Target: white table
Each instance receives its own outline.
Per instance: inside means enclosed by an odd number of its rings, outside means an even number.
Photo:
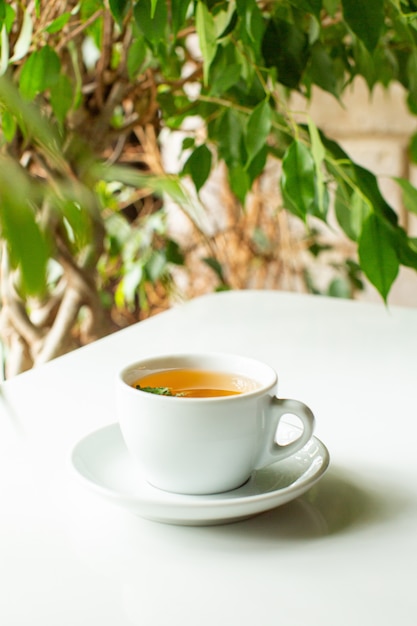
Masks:
[[[417,605],[417,311],[286,293],[245,291],[205,296],[138,324],[4,383],[0,400],[0,625],[5,626],[220,626],[277,626],[353,626],[416,626]],[[331,464],[323,478],[301,498],[264,514],[233,524],[209,527],[174,526],[148,521],[112,504],[84,486],[69,472],[68,451],[87,433],[114,422],[114,374],[122,365],[148,354],[188,350],[236,352],[264,360],[277,369],[280,379],[280,397],[298,397],[310,405],[317,417],[316,435],[330,450]]]

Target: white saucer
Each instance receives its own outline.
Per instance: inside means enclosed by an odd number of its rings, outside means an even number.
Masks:
[[[166,523],[186,525],[211,525],[241,520],[282,505],[300,496],[319,480],[329,465],[329,454],[323,443],[314,436],[303,449],[287,459],[278,462],[264,469],[255,471],[247,483],[238,489],[220,494],[197,496],[175,494],[159,490],[148,484],[141,475],[140,470],[131,459],[124,443],[118,424],[112,424],[89,434],[77,443],[73,450],[70,458],[72,468],[85,484],[105,498],[145,518]]]

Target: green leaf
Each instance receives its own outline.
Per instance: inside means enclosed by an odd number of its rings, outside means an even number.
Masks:
[[[397,227],[394,231],[393,236],[394,245],[400,264],[417,270],[417,240],[410,237],[407,234],[401,227]]]
[[[171,9],[172,29],[175,36],[178,32],[184,25],[190,3],[191,0],[171,0]]]
[[[143,268],[138,262],[137,264],[132,265],[127,269],[123,278],[120,282],[115,293],[115,300],[117,307],[122,308],[126,303],[129,307],[133,305],[143,277]]]
[[[327,290],[327,295],[331,297],[341,298],[345,298],[347,299],[351,297],[351,288],[349,282],[343,278],[339,277],[332,280]]]
[[[199,0],[197,5],[195,22],[200,46],[204,61],[203,73],[204,85],[208,84],[209,69],[217,50],[216,33],[215,23],[213,16],[209,11],[206,5],[202,0]]]
[[[376,176],[368,170],[358,165],[353,163],[353,182],[360,190],[368,199],[374,210],[378,214],[394,226],[396,226],[398,222],[398,216],[386,201],[379,190],[378,183]]]
[[[305,221],[307,214],[311,213],[315,202],[315,164],[311,153],[307,146],[299,141],[294,141],[285,153],[282,163],[281,188],[284,203],[287,209]]]
[[[247,167],[260,150],[264,147],[270,133],[272,114],[268,99],[266,99],[257,105],[253,110],[248,120],[245,139],[245,143],[247,154],[247,160],[246,167]]]
[[[49,26],[45,29],[47,33],[53,34],[58,32],[62,30],[65,25],[67,24],[71,17],[71,13],[70,12],[67,12],[63,13],[49,24]]]
[[[320,16],[320,12],[322,7],[322,0],[290,0],[291,4],[305,12],[310,13],[318,17]]]
[[[225,283],[224,275],[222,266],[218,260],[214,257],[207,257],[202,259],[207,266],[211,268],[222,283]]]
[[[255,179],[259,177],[264,171],[266,163],[268,156],[268,146],[265,144],[252,160],[249,165],[250,166],[245,165],[245,170],[249,177],[250,185],[251,186]]]
[[[330,16],[334,17],[339,9],[340,4],[340,0],[323,0],[323,7],[327,13],[329,13]]]
[[[212,154],[208,147],[204,144],[202,144],[193,151],[183,167],[183,173],[191,176],[197,192],[199,192],[201,188],[207,180],[211,170],[212,160]]]
[[[28,100],[33,100],[35,96],[57,83],[60,71],[60,60],[56,52],[50,46],[45,46],[29,56],[23,66],[20,78],[20,89],[24,98]]]
[[[28,179],[16,164],[3,158],[0,162],[0,228],[1,236],[6,240],[10,255],[12,266],[21,270],[21,287],[24,293],[32,295],[42,295],[46,285],[46,269],[49,251],[44,237],[36,220],[34,211],[29,204],[34,195]]]
[[[400,187],[402,191],[402,196],[404,205],[406,209],[410,212],[417,214],[417,189],[406,179],[398,177],[394,177],[394,179]]]
[[[399,262],[393,242],[392,233],[388,224],[384,223],[383,219],[373,213],[372,212],[364,222],[359,240],[358,250],[361,268],[369,280],[376,288],[386,303],[391,287],[398,274],[399,268]]]
[[[66,223],[70,238],[73,243],[73,247],[78,251],[82,250],[91,240],[92,230],[92,226],[89,212],[77,202],[68,197],[63,198],[57,198],[55,201]]]
[[[166,243],[165,251],[166,259],[167,263],[171,263],[177,265],[184,265],[184,256],[178,243],[172,240],[173,239],[169,239]]]
[[[364,3],[357,0],[342,0],[343,14],[345,21],[354,33],[365,45],[370,52],[374,50],[377,44],[384,25],[384,0],[366,0]]]
[[[417,133],[414,133],[411,138],[409,148],[410,159],[415,165],[417,162]]]
[[[164,0],[157,0],[155,5],[152,6],[151,0],[139,0],[134,7],[134,14],[135,22],[140,31],[155,50],[161,41],[165,42],[167,39],[168,13],[167,2]]]
[[[3,25],[4,19],[5,21],[6,11],[6,7],[5,0],[0,0],[0,30]]]
[[[124,21],[123,20],[127,13],[130,6],[130,0],[109,0],[109,7],[112,14],[116,22],[120,24]]]
[[[231,87],[237,83],[240,77],[241,65],[236,63],[226,65],[220,72],[218,67],[212,66],[210,77],[210,96],[221,96]]]
[[[10,4],[6,3],[5,10],[5,15],[3,24],[7,27],[6,28],[7,33],[10,33],[12,29],[15,22],[16,16],[16,12]]]
[[[327,188],[325,184],[323,172],[323,167],[325,159],[325,149],[320,137],[317,127],[310,117],[308,121],[308,126],[311,142],[311,149],[316,171],[316,181],[317,203],[319,210],[324,218],[326,217],[328,205]]]
[[[16,121],[13,115],[6,109],[1,112],[1,127],[5,140],[10,143],[13,139],[15,135],[17,126]]]
[[[245,128],[245,124],[246,118],[240,113],[234,109],[228,108],[218,120],[218,121],[212,128],[211,137],[217,142],[219,153],[219,157],[224,160],[230,169],[239,163],[241,167],[244,160],[243,151],[243,143]]]
[[[223,30],[221,30],[217,36],[217,40],[225,37],[233,32],[238,22],[238,16],[237,11],[234,10],[231,2],[230,6],[233,10],[228,12],[228,21],[222,24],[223,26]],[[219,24],[217,22],[216,27],[218,28]]]
[[[243,206],[245,203],[246,196],[250,189],[250,179],[248,174],[246,170],[239,164],[235,164],[233,167],[229,167],[228,178],[231,190],[235,195],[238,199]]]
[[[265,61],[266,67],[276,67],[278,74],[278,81],[285,86],[292,88],[297,88],[300,82],[307,63],[309,54],[308,45],[308,38],[305,32],[296,25],[281,19],[276,19],[269,21],[262,40],[262,51]]]
[[[377,80],[375,64],[374,60],[375,52],[374,54],[369,51],[361,40],[356,38],[352,44],[352,49],[355,66],[355,72],[365,78],[368,88],[371,92]]]
[[[208,8],[212,8],[212,13],[214,21],[216,33],[216,39],[220,39],[225,37],[230,30],[229,30],[231,22],[233,24],[237,21],[237,17],[233,1],[228,3],[224,3],[219,5],[218,9],[214,10],[212,6]]]
[[[321,88],[337,97],[338,97],[338,81],[337,76],[334,70],[334,65],[333,60],[321,42],[316,42],[311,49],[311,58],[309,64],[309,74],[312,81]]]
[[[335,211],[338,222],[347,236],[354,241],[357,241],[362,230],[363,223],[369,215],[372,209],[370,204],[357,189],[350,191],[347,190],[345,184],[340,182],[336,190],[335,203]]]
[[[68,170],[68,165],[63,156],[61,141],[55,127],[48,122],[37,107],[23,99],[20,94],[15,85],[5,77],[0,77],[0,100],[15,118],[25,134],[30,132],[34,141],[36,142],[46,156],[53,161],[55,166],[66,174]]]
[[[145,267],[146,273],[150,281],[153,283],[157,282],[164,274],[166,271],[166,264],[167,262],[165,254],[162,251],[156,250],[152,252],[152,253]]]
[[[73,104],[74,92],[73,86],[68,76],[63,74],[58,77],[57,83],[52,86],[50,90],[51,96],[51,104],[56,117],[61,124],[63,124],[66,116]]]
[[[260,8],[255,0],[237,0],[236,3],[237,12],[241,21],[242,35],[243,39],[247,40],[253,50],[258,54],[260,50],[260,45],[262,41],[265,27],[264,24],[264,19]]]
[[[139,73],[143,65],[146,58],[147,49],[145,43],[145,39],[141,38],[136,39],[129,48],[127,55],[127,67],[129,79],[132,81],[134,81]]]

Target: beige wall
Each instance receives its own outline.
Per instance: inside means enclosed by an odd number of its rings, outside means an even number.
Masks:
[[[417,217],[408,214],[404,211],[398,186],[390,179],[393,175],[407,178],[417,186],[417,167],[410,165],[407,154],[407,148],[410,137],[417,129],[417,120],[408,113],[402,88],[397,84],[388,91],[380,86],[376,87],[371,95],[362,79],[357,79],[352,87],[345,93],[342,106],[330,95],[319,90],[314,93],[312,100],[307,109],[315,123],[331,138],[337,140],[350,157],[379,176],[381,190],[387,200],[397,212],[403,225],[412,236],[417,236]],[[417,306],[417,271],[402,269],[390,295],[389,302],[394,305]],[[379,297],[373,288],[369,287],[360,299],[380,301]],[[306,110],[306,105],[300,96],[293,99],[293,110]]]

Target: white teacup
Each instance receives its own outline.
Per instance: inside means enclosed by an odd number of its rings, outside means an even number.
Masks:
[[[122,434],[128,450],[141,466],[145,479],[154,486],[167,491],[186,494],[206,494],[224,492],[238,487],[247,481],[253,471],[290,456],[303,447],[312,436],[315,422],[312,411],[300,401],[277,398],[277,375],[270,366],[253,359],[235,355],[211,353],[195,354],[191,353],[147,358],[127,366],[120,372],[117,382],[117,411]],[[221,380],[220,386],[228,387],[235,395],[206,397],[168,396],[138,389],[134,385],[149,386],[144,377],[157,372],[172,372],[172,370],[198,370],[217,373]],[[301,423],[300,436],[286,445],[277,444],[276,435],[281,418],[286,414],[296,415]],[[167,386],[158,382],[157,388]],[[141,378],[147,384],[141,385]],[[210,381],[203,386],[211,386]]]

